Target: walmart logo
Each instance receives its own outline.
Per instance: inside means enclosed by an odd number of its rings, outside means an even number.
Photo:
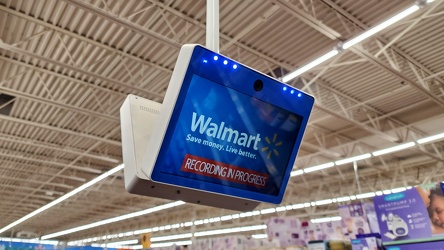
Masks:
[[[277,136],[277,134],[274,134],[273,139],[271,142],[267,135],[267,137],[265,137],[265,141],[270,145],[262,148],[262,152],[264,152],[268,151],[267,158],[268,159],[270,159],[272,153],[274,153],[275,156],[279,156],[279,152],[277,149],[278,147],[282,145],[282,141],[276,142]]]

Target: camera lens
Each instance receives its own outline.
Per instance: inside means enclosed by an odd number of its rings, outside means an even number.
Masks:
[[[263,82],[261,80],[257,80],[254,82],[254,86],[253,86],[255,91],[259,92],[260,91],[263,89]]]

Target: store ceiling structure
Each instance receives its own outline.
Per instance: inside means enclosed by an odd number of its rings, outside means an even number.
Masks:
[[[181,45],[187,43],[205,44],[206,1],[103,0],[0,0],[0,228],[4,227],[122,163],[119,108],[128,93],[162,102]],[[300,169],[376,151],[444,132],[444,1],[436,0],[401,21],[296,78],[288,83],[316,96],[316,103],[294,169]],[[405,0],[380,1],[376,0],[220,0],[220,52],[248,66],[277,77],[304,65],[338,45],[412,5],[415,1]],[[288,205],[438,181],[443,177],[443,141],[438,140],[395,152],[341,165],[291,178],[282,205]],[[129,194],[124,189],[123,172],[119,171],[106,179],[0,234],[7,237],[22,235],[41,236],[168,203],[172,201]],[[237,212],[190,204],[185,205],[60,236],[56,240],[71,241],[233,214]],[[203,224],[159,231],[156,236],[261,224],[267,218],[274,216],[296,216],[307,219],[334,215],[338,203]],[[257,210],[275,207],[269,204],[261,204]],[[134,235],[118,239],[132,239]]]

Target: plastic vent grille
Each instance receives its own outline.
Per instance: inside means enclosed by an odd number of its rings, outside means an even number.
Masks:
[[[158,110],[151,108],[141,105],[139,105],[140,110],[148,112],[155,114],[159,114],[159,110]]]

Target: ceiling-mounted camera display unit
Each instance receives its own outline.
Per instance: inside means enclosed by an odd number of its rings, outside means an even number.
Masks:
[[[125,184],[129,191],[141,194],[237,210],[250,210],[257,206],[259,202],[281,203],[314,101],[313,97],[292,87],[199,45],[184,45],[180,52],[163,104],[156,103],[142,98],[130,95],[122,106],[121,111],[123,154],[125,166]]]

